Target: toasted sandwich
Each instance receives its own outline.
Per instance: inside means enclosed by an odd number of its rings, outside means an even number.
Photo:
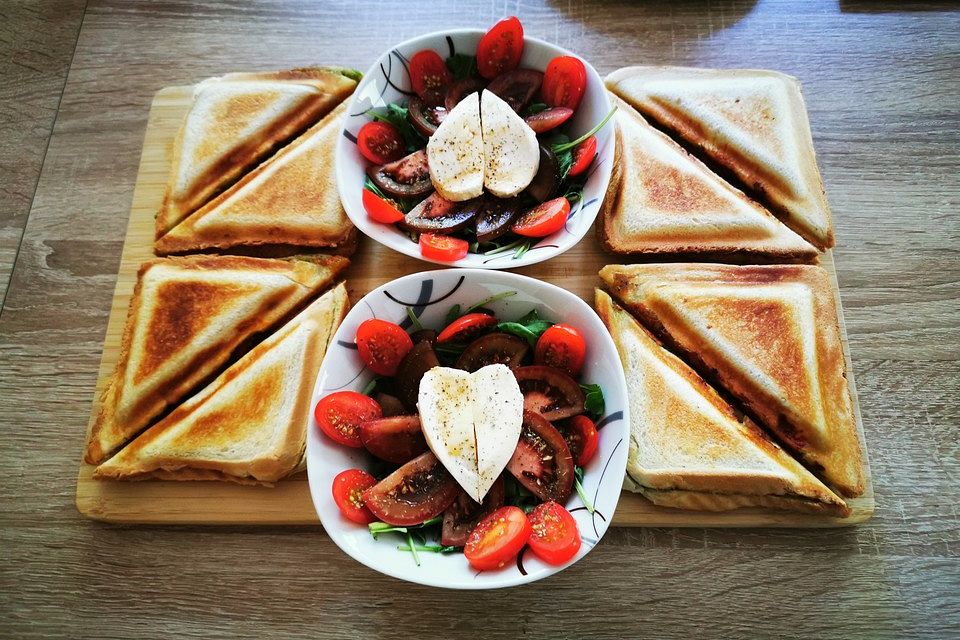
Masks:
[[[854,497],[863,493],[865,480],[862,448],[853,412],[835,302],[829,274],[820,267],[808,265],[737,266],[702,264],[654,264],[604,267],[600,275],[613,295],[706,377],[734,396],[757,421],[775,436],[784,447],[843,496]]]
[[[740,181],[745,187],[784,219],[793,229],[820,248],[833,247],[834,237],[830,210],[817,164],[805,105],[798,80],[779,72],[756,70],[718,70],[670,67],[625,67],[610,74],[605,81],[608,88],[657,124],[676,135]]]
[[[349,263],[344,257],[322,256],[301,259],[275,260],[233,256],[193,256],[150,260],[141,266],[129,309],[116,368],[102,394],[99,408],[91,424],[85,456],[87,463],[99,464],[148,425],[168,407],[175,404],[221,369],[236,351],[256,336],[275,327],[321,291],[328,288]]]
[[[225,480],[243,484],[271,484],[303,468],[312,389],[329,342],[348,308],[346,288],[341,284],[314,302],[293,319],[235,363],[199,393],[186,401],[95,470],[94,477],[100,479],[137,480],[152,478],[172,480]]]
[[[612,95],[612,100],[618,106],[617,121],[618,132],[614,172],[601,212],[601,223],[597,227],[602,244],[610,252],[621,254],[667,254],[720,256],[741,259],[757,257],[785,261],[808,261],[816,258],[818,251],[767,211],[718,176],[667,136],[647,123],[632,107]]]
[[[685,363],[662,347],[632,316],[611,300],[610,296],[598,290],[596,294],[596,309],[610,331],[621,357],[628,388],[631,432],[626,485],[661,506],[712,511],[722,511],[751,506],[794,510],[842,517],[850,514],[845,502],[782,450],[748,418],[739,416],[726,401]]]
[[[192,105],[174,143],[171,171],[164,198],[156,219],[156,238],[160,237],[183,219],[264,159],[275,149],[322,118],[353,92],[357,81],[343,70],[317,67],[275,72],[229,74],[201,82],[195,88]]]
[[[279,245],[301,247],[336,247],[350,244],[356,232],[343,210],[337,189],[334,168],[335,148],[346,106],[344,102],[301,136],[173,228],[155,243],[156,252],[161,255],[211,249],[227,249],[240,246]]]

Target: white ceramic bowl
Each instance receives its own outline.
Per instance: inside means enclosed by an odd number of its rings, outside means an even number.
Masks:
[[[366,113],[372,108],[380,108],[391,102],[406,100],[411,88],[408,71],[408,60],[418,51],[431,48],[445,58],[455,52],[473,55],[484,30],[460,29],[432,33],[411,39],[384,53],[368,70],[352,97],[336,151],[336,169],[338,190],[345,210],[351,220],[363,233],[384,245],[410,256],[422,259],[418,245],[396,226],[374,222],[366,214],[361,198],[368,163],[359,152],[355,143],[357,131],[371,119]],[[512,252],[493,256],[469,254],[460,261],[439,263],[450,266],[494,269],[519,267],[543,261],[564,252],[579,242],[591,227],[599,210],[609,182],[613,162],[615,141],[612,123],[608,123],[597,135],[598,155],[585,186],[583,198],[573,206],[570,216],[563,229],[538,241],[524,256],[515,260]],[[601,78],[589,62],[582,59],[587,71],[587,87],[581,104],[568,126],[573,138],[583,134],[601,121],[612,107]],[[553,57],[574,53],[538,39],[526,36],[520,66],[543,71]]]
[[[355,524],[342,517],[331,495],[332,480],[340,471],[356,467],[369,469],[371,460],[363,450],[342,447],[322,434],[311,416],[307,442],[307,469],[312,499],[322,524],[333,541],[356,560],[384,574],[412,582],[441,587],[461,589],[483,589],[519,585],[552,575],[586,555],[600,540],[612,519],[621,491],[629,443],[627,393],[621,361],[608,331],[592,308],[576,296],[553,285],[509,272],[450,269],[417,273],[394,280],[369,293],[352,308],[333,338],[314,387],[313,405],[324,396],[339,390],[361,391],[374,375],[363,364],[353,343],[356,330],[363,321],[375,317],[410,326],[405,309],[410,306],[426,327],[440,328],[451,305],[460,304],[462,309],[503,291],[518,291],[517,295],[487,305],[502,319],[515,319],[535,308],[547,319],[572,324],[582,332],[589,348],[581,380],[601,385],[607,407],[600,425],[599,451],[585,469],[583,485],[596,510],[590,514],[575,492],[567,505],[577,522],[583,541],[576,558],[561,566],[549,566],[527,551],[515,562],[498,571],[476,572],[461,554],[420,553],[421,566],[416,565],[410,553],[396,549],[404,540],[396,534],[387,534],[374,541],[366,526]]]

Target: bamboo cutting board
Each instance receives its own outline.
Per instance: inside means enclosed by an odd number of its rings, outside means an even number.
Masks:
[[[92,479],[93,466],[81,463],[77,484],[77,507],[83,515],[98,520],[127,523],[319,525],[313,508],[305,473],[281,482],[274,488],[252,487],[216,482],[143,481],[139,482],[96,481]],[[170,150],[181,121],[191,104],[192,86],[167,87],[156,94],[149,117],[133,202],[106,334],[93,409],[94,415],[100,394],[115,366],[127,309],[139,265],[153,256],[154,215],[162,199],[170,161]],[[657,507],[639,495],[623,492],[613,522],[615,526],[747,527],[830,527],[847,526],[868,520],[874,511],[873,489],[865,451],[867,489],[862,497],[848,501],[853,513],[844,519],[762,509],[742,509],[725,513],[697,512]],[[592,304],[594,288],[600,283],[597,273],[604,265],[622,260],[603,253],[593,234],[589,234],[577,246],[554,259],[515,271],[562,286]],[[363,236],[346,275],[351,300],[355,300],[390,279],[435,267],[381,246]],[[849,382],[858,430],[863,441],[862,423],[831,253],[823,256],[822,265],[833,274]]]

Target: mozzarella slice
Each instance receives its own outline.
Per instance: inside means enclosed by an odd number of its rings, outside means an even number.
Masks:
[[[427,150],[430,177],[436,191],[447,200],[460,202],[482,195],[484,183],[484,148],[481,131],[480,99],[477,92],[466,97],[451,110],[428,141]]]
[[[484,90],[481,97],[482,133],[485,163],[483,185],[493,195],[503,198],[515,196],[528,186],[538,171],[540,154],[536,134],[508,104],[492,92]]]
[[[472,374],[461,370],[437,366],[424,374],[419,388],[418,405],[422,428],[429,447],[466,492],[480,503],[512,456],[519,438],[522,423],[523,397],[513,373],[504,364],[487,365]]]

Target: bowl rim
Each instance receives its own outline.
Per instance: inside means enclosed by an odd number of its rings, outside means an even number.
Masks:
[[[568,251],[580,243],[593,226],[601,210],[612,176],[615,153],[615,137],[610,139],[602,154],[598,153],[596,171],[601,171],[596,202],[589,203],[594,209],[588,223],[583,223],[581,232],[571,233],[568,246],[562,250],[558,247],[536,252],[531,251],[519,259],[492,264],[467,262],[471,254],[461,260],[446,262],[425,258],[413,242],[393,242],[394,237],[379,238],[381,224],[368,220],[364,211],[355,212],[351,210],[348,198],[354,187],[344,174],[346,162],[340,162],[349,139],[347,127],[354,114],[361,91],[378,70],[384,58],[394,51],[427,39],[475,35],[483,35],[486,30],[470,27],[437,30],[409,38],[390,47],[380,54],[366,70],[349,99],[335,150],[335,168],[336,182],[341,205],[351,222],[365,235],[374,241],[390,249],[425,262],[460,269],[500,270],[518,268],[549,260]],[[575,57],[583,62],[587,71],[588,80],[592,77],[596,80],[601,100],[606,106],[605,115],[613,106],[605,89],[603,78],[589,60],[565,48],[537,37],[524,34],[524,43],[530,42],[554,51],[556,55],[566,55]],[[588,205],[582,200],[576,204],[580,209]],[[604,128],[615,126],[615,121],[610,121]]]
[[[330,338],[330,344],[334,344],[337,335],[346,323],[347,316],[355,312],[366,313],[368,305],[362,304],[370,296],[379,295],[389,287],[423,280],[432,277],[493,279],[497,284],[525,289],[528,295],[543,304],[538,289],[545,289],[570,302],[578,311],[571,310],[569,315],[586,316],[603,328],[599,333],[602,342],[601,351],[613,365],[613,383],[623,400],[619,430],[623,440],[629,442],[629,398],[624,371],[615,343],[595,309],[580,297],[552,283],[508,271],[462,268],[420,271],[387,281],[370,291],[353,303],[347,315]],[[360,563],[375,571],[403,581],[434,587],[461,590],[478,590],[495,589],[531,583],[551,576],[573,565],[592,551],[609,529],[622,494],[621,482],[616,484],[616,496],[609,513],[605,513],[604,526],[595,543],[563,565],[553,566],[533,577],[522,574],[506,574],[492,581],[476,585],[465,583],[449,584],[444,575],[435,580],[432,574],[419,575],[379,566],[366,557],[355,555],[341,541],[340,525],[328,527],[320,506],[320,496],[328,492],[328,487],[321,487],[316,464],[310,464],[322,439],[315,432],[311,410],[307,426],[306,458],[307,478],[313,507],[321,524],[329,537],[342,551]],[[327,364],[326,355],[314,382],[311,399],[312,407],[320,392],[321,374]],[[611,461],[617,452],[616,446],[610,455]],[[623,454],[624,462],[624,475],[627,455]],[[605,466],[603,474],[609,470]]]

